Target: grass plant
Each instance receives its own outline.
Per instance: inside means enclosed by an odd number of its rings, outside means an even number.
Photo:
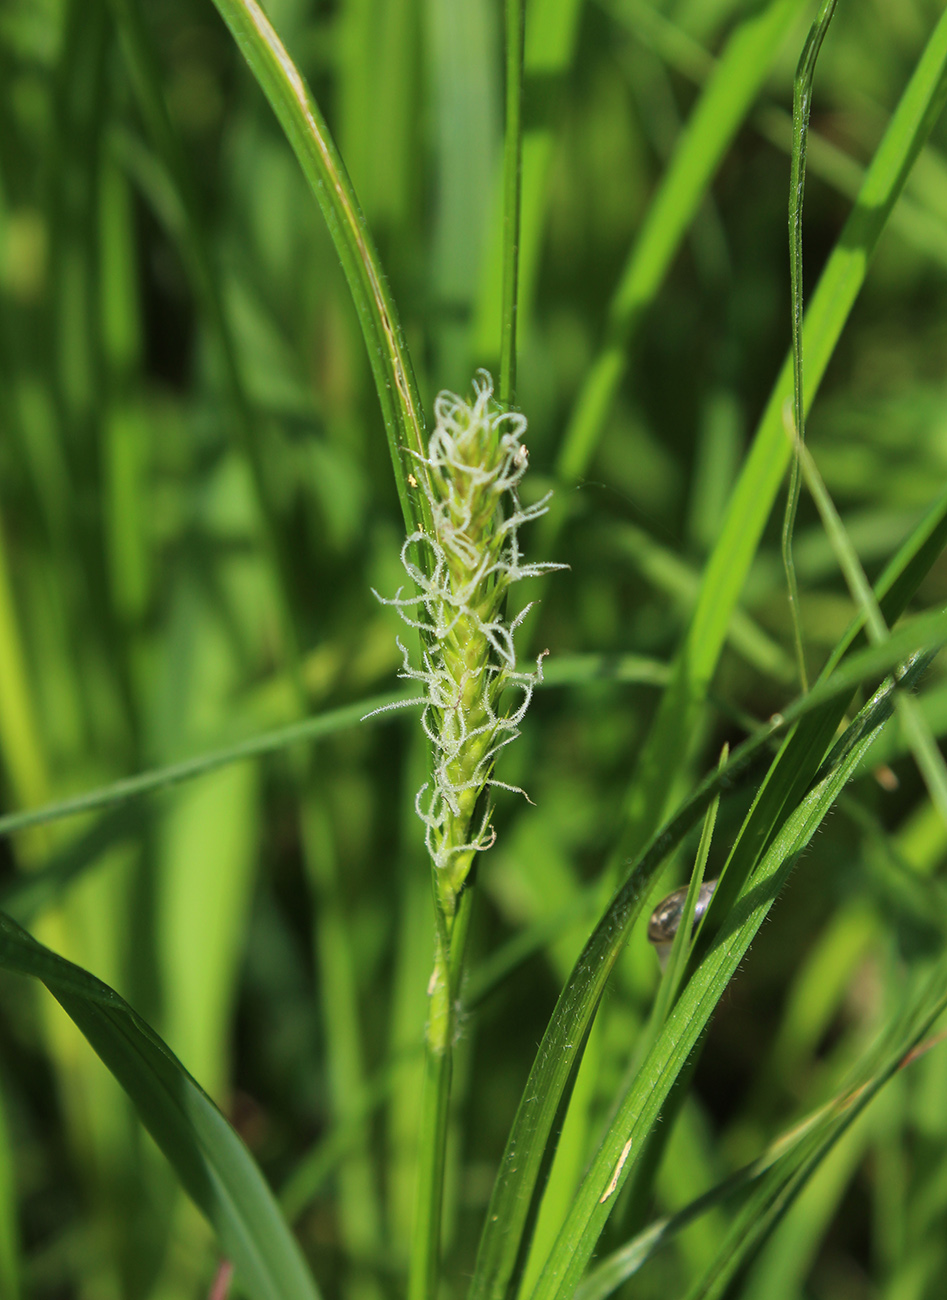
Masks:
[[[401,0],[6,0],[0,19],[0,1294],[2,1298],[485,1300],[935,1298],[947,1269],[947,960],[945,704],[947,177],[947,15],[931,0],[859,8],[843,0]],[[688,881],[683,924],[663,970],[645,935],[656,902]],[[692,928],[699,889],[718,883]]]

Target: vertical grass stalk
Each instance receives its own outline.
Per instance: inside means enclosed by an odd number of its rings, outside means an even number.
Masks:
[[[441,1202],[453,1042],[471,900],[469,884],[476,855],[493,845],[492,789],[517,789],[495,779],[494,767],[501,750],[515,738],[541,673],[542,655],[531,670],[518,668],[513,636],[522,615],[510,622],[505,615],[507,593],[513,583],[561,566],[523,563],[518,536],[519,526],[545,513],[546,498],[524,509],[516,493],[528,463],[523,416],[502,411],[494,399],[491,378],[481,371],[475,379],[473,401],[442,392],[435,403],[436,424],[425,455],[415,454],[418,473],[408,480],[424,498],[433,528],[408,535],[401,558],[416,593],[387,600],[421,636],[421,665],[414,667],[404,646],[402,676],[423,685],[422,725],[430,747],[430,775],[415,800],[432,866],[436,923],[435,962],[428,989],[427,1064],[420,1153],[419,1194],[409,1290],[410,1300],[425,1300],[436,1291]]]
[[[803,342],[802,220],[808,136],[814,69],[826,33],[835,11],[837,0],[822,0],[819,12],[813,24],[799,61],[794,79],[791,170],[789,202],[789,239],[792,318],[791,338],[794,424],[800,440],[804,440]],[[792,552],[792,538],[799,496],[799,456],[794,456],[791,463],[789,484],[782,533],[782,556],[786,576],[800,684],[803,691],[808,689],[799,607],[798,588]]]

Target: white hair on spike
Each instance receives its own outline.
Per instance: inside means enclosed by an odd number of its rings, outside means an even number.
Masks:
[[[473,855],[490,847],[496,838],[486,808],[474,833],[470,825],[477,797],[486,786],[526,793],[492,778],[493,767],[500,751],[516,738],[536,684],[542,680],[542,655],[533,670],[518,669],[513,634],[530,607],[508,622],[502,610],[510,584],[568,566],[552,563],[523,563],[517,530],[547,512],[549,495],[524,509],[516,493],[529,461],[523,439],[528,425],[523,415],[503,411],[494,401],[491,375],[481,369],[474,378],[472,403],[450,392],[440,392],[434,406],[436,421],[425,455],[411,451],[419,469],[414,478],[430,509],[431,531],[415,531],[405,539],[400,560],[417,593],[377,599],[395,608],[404,622],[419,632],[422,644],[421,667],[414,666],[399,640],[403,663],[399,676],[423,685],[421,724],[433,751],[432,776],[416,796],[416,810],[425,827],[425,842],[439,877],[457,872],[444,892],[450,898],[459,891]],[[499,713],[500,696],[511,687],[521,691],[518,703]],[[426,571],[412,556],[427,548]]]

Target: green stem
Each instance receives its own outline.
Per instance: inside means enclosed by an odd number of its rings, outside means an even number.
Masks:
[[[501,349],[499,399],[504,405],[511,405],[514,399],[516,380],[516,338],[517,328],[522,162],[522,84],[524,41],[524,0],[506,0],[506,110],[504,156],[503,277],[501,319]]]
[[[452,1067],[452,1054],[450,1050],[436,1053],[428,1043],[426,1054],[424,1088],[422,1101],[416,1210],[409,1274],[408,1300],[433,1300],[436,1294],[439,1274],[444,1172]]]
[[[468,885],[460,894],[456,912],[449,929],[437,902],[437,949],[431,995],[431,1010],[427,1033],[424,1090],[422,1100],[415,1221],[410,1262],[408,1300],[434,1300],[438,1290],[445,1166],[456,1019],[473,898],[473,889]]]
[[[799,440],[804,441],[803,339],[802,222],[808,135],[814,70],[824,37],[834,14],[837,0],[823,0],[800,58],[794,82],[793,109],[793,139],[789,207],[789,238],[792,314],[792,341],[793,421]],[[799,463],[796,455],[792,461],[782,533],[781,545],[800,681],[803,692],[808,689],[808,684],[799,611],[799,596],[792,551],[792,539],[799,497]]]

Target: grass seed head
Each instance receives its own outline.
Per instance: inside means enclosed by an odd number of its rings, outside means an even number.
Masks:
[[[415,453],[419,481],[430,508],[432,530],[410,533],[402,550],[402,563],[417,592],[383,602],[396,606],[403,620],[420,632],[421,664],[414,666],[404,645],[402,675],[424,686],[422,724],[433,751],[432,777],[417,794],[416,808],[423,823],[441,902],[449,919],[475,854],[494,844],[490,803],[480,799],[487,787],[514,788],[492,779],[498,752],[515,738],[541,672],[541,655],[533,669],[518,668],[513,635],[526,610],[511,622],[506,615],[506,596],[511,584],[564,565],[523,563],[519,541],[519,526],[546,513],[548,496],[524,509],[517,491],[528,464],[525,417],[502,410],[494,399],[491,376],[480,370],[474,380],[472,401],[442,391],[435,401],[436,422],[425,457]]]

